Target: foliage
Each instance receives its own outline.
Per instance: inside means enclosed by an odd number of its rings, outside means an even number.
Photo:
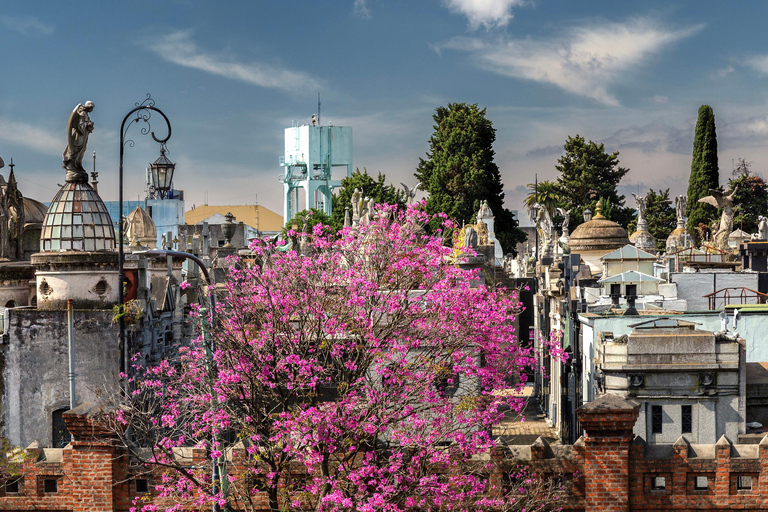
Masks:
[[[614,213],[614,208],[609,199],[604,197],[602,197],[597,201],[596,210],[599,208],[603,216],[607,219],[611,220]]]
[[[459,224],[473,222],[482,201],[486,200],[495,217],[495,234],[502,247],[504,253],[514,253],[516,244],[526,240],[526,235],[520,230],[512,212],[504,207],[504,193],[500,172],[494,161],[493,143],[495,139],[495,131],[490,120],[485,117],[485,109],[480,109],[477,104],[451,103],[446,107],[438,107],[434,116],[434,132],[429,141],[427,159],[420,159],[415,175],[419,181],[421,188],[429,193],[426,205],[428,214],[443,212]],[[439,224],[432,222],[431,227],[436,228]]]
[[[698,202],[699,199],[710,195],[709,190],[719,188],[719,176],[715,119],[713,109],[707,105],[702,105],[699,110],[694,138],[691,169],[687,194],[687,227],[692,232],[698,232],[698,224],[707,224],[716,217],[716,209],[710,205]]]
[[[760,176],[755,174],[751,174],[747,166],[744,172],[729,182],[729,189],[735,186],[739,187],[734,198],[734,218],[733,225],[734,229],[738,228],[748,233],[756,233],[758,229],[758,216],[768,216],[768,185],[764,179]]]
[[[646,195],[646,209],[645,218],[648,224],[648,230],[655,239],[658,252],[663,253],[666,249],[666,241],[670,234],[676,227],[676,213],[669,195],[669,189],[655,191],[651,188]],[[637,217],[630,222],[628,232],[631,234],[636,231],[637,223]]]
[[[331,218],[323,211],[312,207],[311,209],[298,212],[295,217],[286,222],[284,229],[286,232],[290,230],[301,232],[311,233],[315,228],[318,225],[325,227],[328,232],[330,232]]]
[[[203,339],[182,350],[177,361],[165,361],[154,367],[139,367],[115,417],[118,436],[129,426],[132,439],[152,444],[152,458],[143,460],[166,468],[156,488],[171,504],[165,510],[205,509],[213,501],[228,502],[233,510],[250,510],[254,501],[266,495],[271,510],[372,511],[487,509],[503,510],[504,500],[519,499],[527,483],[502,496],[502,503],[488,503],[488,474],[499,461],[481,455],[496,447],[489,433],[504,416],[503,408],[519,411],[523,403],[511,393],[493,393],[508,386],[507,381],[522,383],[536,356],[518,344],[514,331],[514,312],[520,305],[516,292],[469,286],[478,273],[451,264],[442,228],[428,235],[422,227],[433,218],[415,206],[403,211],[388,207],[368,225],[342,230],[341,236],[328,235],[317,225],[310,236],[310,251],[304,256],[267,245],[252,245],[258,263],[231,269],[212,333],[217,345],[211,353]],[[228,454],[233,461],[222,480],[228,490],[211,495],[211,461],[223,462]],[[182,445],[208,448],[207,458],[193,463],[175,456]],[[455,226],[448,220],[443,227],[451,231]],[[287,475],[306,472],[306,478]]]
[[[332,218],[330,224],[334,232],[341,230],[344,224],[345,208],[350,207],[352,194],[356,188],[360,190],[363,197],[369,197],[373,199],[375,204],[389,204],[405,207],[406,201],[404,191],[386,182],[386,176],[379,172],[376,179],[370,176],[364,167],[362,174],[358,168],[350,177],[345,177],[341,182],[341,187],[333,197],[332,202]]]
[[[137,323],[143,315],[143,309],[141,301],[136,299],[132,299],[125,302],[122,307],[118,304],[113,306],[113,312],[112,323],[118,323],[122,317],[124,322],[124,323],[129,325]]]
[[[546,209],[551,217],[555,216],[557,207],[561,206],[561,193],[559,185],[556,182],[545,180],[538,183],[530,183],[526,186],[530,191],[524,200],[524,205],[529,213],[533,210],[534,204],[539,203]]]
[[[577,135],[567,139],[564,145],[565,154],[559,158],[556,168],[560,173],[557,182],[560,188],[563,207],[570,212],[570,223],[571,233],[583,220],[584,210],[588,208],[595,212],[597,201],[603,197],[611,206],[612,220],[626,227],[634,215],[634,209],[624,206],[625,196],[617,194],[617,185],[630,169],[619,167],[618,152],[607,154],[603,144],[597,144],[592,141],[587,142],[584,137]]]

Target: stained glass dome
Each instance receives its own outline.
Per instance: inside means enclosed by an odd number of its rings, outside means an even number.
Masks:
[[[43,223],[40,245],[41,252],[82,251],[90,252],[97,251],[114,251],[116,246],[114,229],[109,213],[100,197],[87,182],[66,182],[50,204]]]

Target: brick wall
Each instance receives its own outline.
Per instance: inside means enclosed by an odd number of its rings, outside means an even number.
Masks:
[[[568,479],[565,494],[559,504],[566,510],[607,512],[661,510],[691,511],[710,510],[768,510],[768,436],[757,445],[733,444],[724,436],[714,445],[692,445],[682,436],[674,445],[648,445],[640,438],[633,438],[632,430],[638,415],[638,404],[614,395],[606,395],[580,408],[578,414],[585,435],[572,446],[550,445],[541,437],[531,446],[499,448],[492,456],[503,463],[500,468],[512,468],[519,464],[529,465],[535,474],[543,476],[566,475]],[[138,495],[136,481],[147,476],[133,474],[125,453],[117,447],[111,434],[88,420],[93,411],[85,404],[64,415],[74,440],[64,449],[39,449],[33,446],[28,449],[29,458],[40,461],[26,466],[17,486],[0,485],[0,511],[89,512],[127,512]],[[492,484],[502,482],[502,469],[489,477]],[[204,457],[203,450],[193,450],[192,459]]]

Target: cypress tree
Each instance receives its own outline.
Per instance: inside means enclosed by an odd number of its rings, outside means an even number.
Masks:
[[[715,122],[714,110],[708,105],[702,105],[699,110],[694,139],[691,169],[691,173],[689,179],[687,207],[687,228],[692,233],[697,233],[698,224],[708,225],[717,213],[716,209],[710,205],[698,202],[700,198],[710,195],[709,190],[719,188],[719,176]]]
[[[479,209],[481,201],[486,200],[495,217],[495,234],[505,253],[514,253],[516,244],[526,240],[526,235],[519,228],[513,213],[504,207],[504,193],[500,172],[493,159],[494,153],[492,146],[496,133],[490,120],[485,117],[485,109],[480,109],[477,104],[458,103],[436,108],[434,132],[429,142],[428,159],[420,159],[415,175],[419,181],[421,188],[429,193],[426,205],[427,212],[431,214],[443,212],[458,223],[475,221],[475,216]]]

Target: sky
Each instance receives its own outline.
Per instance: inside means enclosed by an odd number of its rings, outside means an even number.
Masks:
[[[235,1],[23,2],[4,0],[0,12],[0,157],[13,164],[23,194],[47,203],[65,178],[61,163],[69,114],[78,103],[95,102],[88,152],[96,151],[100,193],[105,200],[117,199],[120,126],[124,116],[149,93],[173,124],[168,156],[177,164],[174,186],[185,191],[186,205],[259,204],[282,213],[282,186],[278,180],[285,128],[295,119],[304,125],[316,111],[318,92],[322,102],[321,123],[353,127],[355,167],[385,174],[392,183],[416,184],[413,172],[427,151],[436,107],[457,102],[478,103],[496,128],[495,159],[502,173],[508,209],[521,210],[528,182],[557,179],[555,166],[567,137],[579,134],[619,153],[620,164],[630,169],[620,188],[634,207],[630,192],[670,188],[673,195],[686,192],[697,111],[702,103],[714,107],[718,137],[721,184],[726,184],[736,158],[746,158],[754,172],[768,177],[768,39],[763,28],[768,15],[767,2],[676,1],[434,0]],[[136,144],[125,148],[125,199],[144,198],[145,167],[159,156],[159,146],[135,124],[126,133]],[[150,126],[160,138],[166,134],[164,123],[155,115]]]

